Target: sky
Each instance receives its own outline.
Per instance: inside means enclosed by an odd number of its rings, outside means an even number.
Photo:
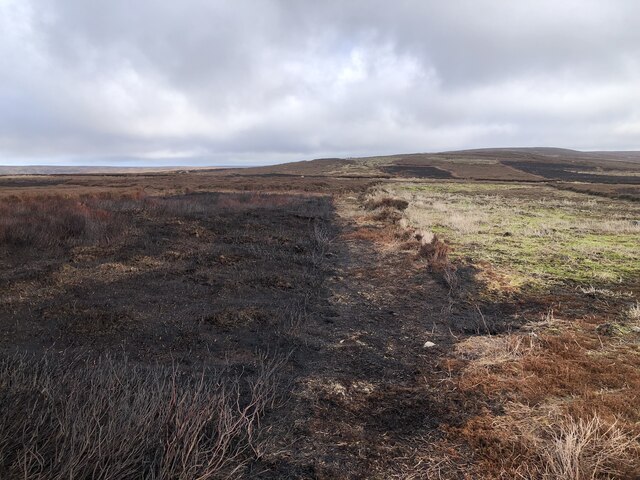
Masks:
[[[326,157],[347,157],[488,147],[547,146],[592,150],[640,150],[640,2],[633,0],[323,0],[0,0],[0,164],[133,165],[254,165]]]

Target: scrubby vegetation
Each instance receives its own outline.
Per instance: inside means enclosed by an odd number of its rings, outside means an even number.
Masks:
[[[267,409],[274,407],[278,390],[278,372],[284,360],[261,358],[255,374],[247,378],[236,378],[223,371],[186,371],[181,367],[142,366],[108,356],[86,359],[60,357],[49,354],[37,359],[23,354],[3,357],[0,361],[0,472],[4,478],[56,479],[85,478],[113,479],[134,478],[190,479],[199,478],[242,478],[253,458],[259,455],[267,438],[260,429],[260,420]]]

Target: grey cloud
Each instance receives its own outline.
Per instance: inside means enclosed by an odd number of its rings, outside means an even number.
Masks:
[[[640,15],[640,4],[631,0],[583,0],[551,1],[461,0],[453,2],[406,0],[391,2],[365,0],[337,1],[240,0],[232,2],[199,0],[167,1],[0,0],[0,162],[99,162],[122,158],[127,161],[256,163],[336,155],[346,156],[489,146],[543,145],[590,149],[640,149],[640,31],[635,24]]]

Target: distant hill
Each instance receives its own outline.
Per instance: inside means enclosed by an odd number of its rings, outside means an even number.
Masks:
[[[551,180],[556,181],[640,185],[640,152],[586,152],[557,148],[538,147],[534,148],[492,148],[430,153],[415,153],[355,158],[327,158],[251,168],[175,167],[140,168],[129,167],[80,166],[0,166],[0,175],[9,176],[34,175],[109,175],[185,173],[218,170],[220,175],[255,176],[361,177],[374,178],[410,178],[520,181],[538,182]]]
[[[640,184],[640,152],[584,152],[567,149],[541,148],[499,148],[479,149],[433,153],[416,153],[344,159],[333,158],[246,169],[234,173],[244,175],[346,176],[351,177],[384,177],[522,181],[546,181],[550,180],[604,183]]]
[[[223,168],[221,167],[182,167],[178,166],[170,167],[128,167],[106,166],[62,166],[40,165],[16,166],[4,166],[0,165],[0,175],[8,176],[9,175],[68,175],[81,174],[85,175],[96,174],[121,174],[144,173],[161,173],[183,171],[209,170]]]

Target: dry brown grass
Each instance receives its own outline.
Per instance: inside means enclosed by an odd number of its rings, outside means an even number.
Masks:
[[[409,202],[405,200],[399,198],[395,198],[387,196],[383,196],[381,197],[375,197],[366,202],[365,203],[365,207],[369,210],[373,210],[383,208],[393,209],[395,210],[404,211],[409,206]]]
[[[401,213],[396,210],[391,208],[387,207],[375,210],[368,218],[374,221],[379,222],[388,222],[386,223],[396,224],[402,217]]]
[[[471,369],[480,369],[489,368],[507,362],[515,361],[527,355],[535,355],[540,347],[537,335],[517,334],[507,334],[509,335],[489,336],[476,336],[470,337],[455,345],[456,355],[466,360],[470,360],[471,364],[466,368]]]
[[[578,480],[608,477],[620,477],[631,470],[640,453],[636,440],[621,429],[615,423],[609,424],[596,415],[589,419],[574,419],[570,417],[561,417],[555,425],[547,427],[546,432],[533,440],[533,446],[538,452],[543,469],[543,478],[556,479]]]
[[[449,262],[449,255],[451,248],[448,244],[443,241],[436,235],[434,235],[429,242],[422,243],[417,254],[426,260],[431,268],[435,270],[442,270]]]
[[[342,235],[343,239],[349,241],[354,240],[370,242],[375,245],[377,249],[384,252],[395,251],[408,251],[415,252],[421,245],[420,240],[409,230],[393,225],[387,225],[380,227],[364,226]]]
[[[477,211],[465,211],[467,212],[455,213],[448,215],[445,221],[445,225],[464,235],[469,235],[477,233],[486,225],[487,216]]]
[[[516,403],[507,403],[504,415],[496,417],[480,417],[468,422],[464,433],[484,458],[481,462],[487,473],[486,478],[497,478],[510,479],[514,478],[556,480],[560,479],[581,480],[606,479],[636,479],[638,472],[637,460],[640,454],[638,436],[630,433],[628,428],[621,427],[616,420],[607,420],[595,413],[579,418],[565,414],[559,402],[533,407]]]
[[[463,437],[479,451],[479,460],[491,473],[487,478],[530,478],[557,479],[636,478],[640,473],[640,445],[638,441],[640,418],[637,404],[640,399],[640,361],[633,339],[624,337],[601,338],[592,324],[563,321],[548,315],[544,322],[532,326],[530,333],[520,333],[491,337],[471,337],[456,347],[456,359],[448,366],[461,369],[457,386],[467,392],[481,392],[488,398],[508,406],[503,414],[487,413],[472,419],[461,431]]]

